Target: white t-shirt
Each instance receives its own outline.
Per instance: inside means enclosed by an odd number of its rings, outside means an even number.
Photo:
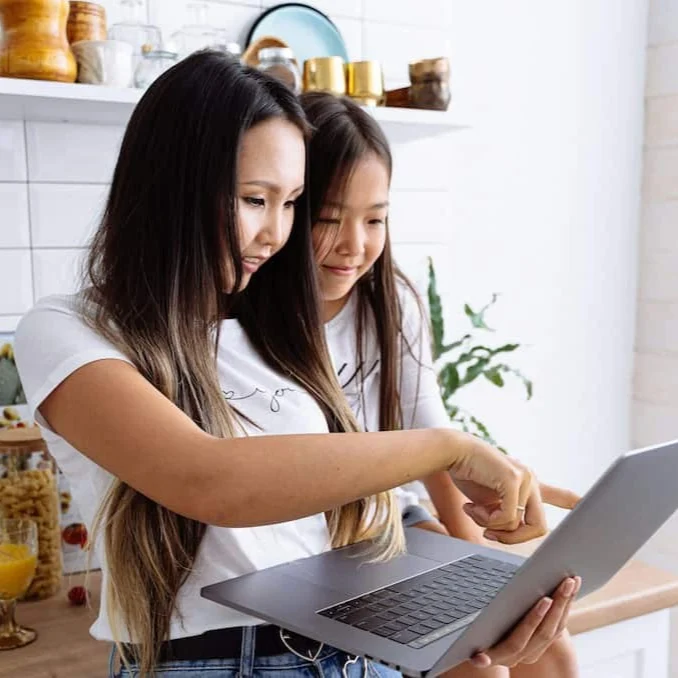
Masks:
[[[356,337],[358,301],[355,291],[342,310],[331,320],[325,324],[326,336],[333,363],[344,393],[361,427],[366,431],[379,431],[380,375],[380,354],[374,318],[370,311],[363,332],[362,365],[358,364],[357,341]],[[400,402],[405,429],[450,427],[450,421],[442,402],[432,359],[429,342],[429,334],[412,291],[399,283],[399,294],[402,310],[403,333],[412,351],[404,347],[401,359]],[[420,498],[426,498],[427,494],[421,482],[413,482],[394,490],[402,509],[409,505],[418,504]]]
[[[31,410],[41,426],[50,451],[70,483],[74,499],[89,530],[113,476],[92,461],[47,427],[37,410],[46,397],[68,376],[87,363],[109,358],[131,362],[112,345],[86,326],[76,312],[76,297],[54,297],[41,300],[21,321],[15,337],[16,356],[23,384]],[[203,586],[296,559],[317,554],[329,548],[329,536],[324,515],[320,514],[285,523],[251,528],[225,528],[208,526],[192,572],[178,594],[176,611],[171,624],[170,638],[178,638],[200,634],[210,629],[257,624],[259,620],[202,598],[199,591]],[[269,368],[253,348],[237,320],[224,320],[217,354],[219,379],[226,398],[232,400],[240,412],[262,429],[243,422],[248,435],[277,434],[324,433],[328,431],[326,420],[312,397],[297,384]],[[107,599],[103,593],[99,616],[90,630],[96,639],[113,640],[107,614]],[[108,572],[100,538],[95,546],[101,563],[105,583]],[[123,641],[134,641],[124,636]]]

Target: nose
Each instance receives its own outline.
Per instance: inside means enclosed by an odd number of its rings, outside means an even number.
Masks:
[[[270,247],[274,252],[282,247],[289,237],[291,230],[293,220],[292,215],[288,214],[281,209],[271,209],[266,216],[264,227],[260,232],[258,240],[261,244]]]
[[[336,251],[340,254],[346,256],[359,256],[364,250],[365,235],[362,223],[358,220],[352,220],[350,221],[343,221],[336,241]]]

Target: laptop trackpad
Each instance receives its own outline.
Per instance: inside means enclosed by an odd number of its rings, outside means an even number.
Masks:
[[[361,595],[422,573],[439,566],[440,562],[409,554],[405,554],[387,562],[369,563],[356,556],[359,551],[350,548],[326,553],[321,557],[303,559],[287,565],[285,575],[318,585],[346,595]]]

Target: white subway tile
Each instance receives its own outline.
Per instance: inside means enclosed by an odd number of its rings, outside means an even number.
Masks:
[[[639,447],[647,446],[678,438],[678,405],[670,406],[665,406],[636,401],[633,404],[632,422],[634,446]]]
[[[454,164],[450,159],[446,137],[432,137],[419,140],[415,143],[395,143],[391,140],[394,164],[392,182],[392,190],[413,190],[436,191],[448,190],[452,185]]]
[[[417,2],[395,2],[391,0],[364,0],[364,18],[369,21],[378,22],[398,23],[413,26],[434,27],[438,28],[449,25],[452,21],[455,10],[455,3],[450,0],[417,0]]]
[[[4,121],[0,120],[0,181],[25,181],[27,176],[26,169],[26,159],[23,122],[19,121]]]
[[[327,15],[333,20],[337,17],[361,18],[363,11],[363,0],[315,0],[310,4],[315,8]],[[263,0],[262,4],[264,8],[273,7],[282,3],[278,0]]]
[[[20,315],[5,315],[7,316],[0,315],[0,332],[5,332],[12,333],[15,331],[22,316]]]
[[[678,95],[658,98],[649,98],[646,102],[645,129],[645,142],[646,146],[651,146],[674,143],[678,142]]]
[[[422,243],[445,242],[449,234],[451,217],[449,193],[442,191],[392,191],[390,196],[389,227],[392,240],[397,243]]]
[[[656,404],[674,406],[678,408],[678,355],[636,353],[634,368],[634,396],[636,400]]]
[[[248,3],[228,2],[208,2],[207,23],[212,26],[225,29],[229,40],[238,42],[242,46],[252,24],[261,12],[260,3],[252,1]],[[151,22],[161,27],[164,40],[171,44],[172,34],[180,29],[185,25],[192,22],[192,16],[184,2],[169,2],[165,0],[148,0]]]
[[[647,51],[646,80],[646,95],[650,97],[677,94],[678,90],[678,56],[678,43],[651,47]]]
[[[673,42],[678,42],[678,3],[674,0],[650,0],[649,14],[648,19],[648,43],[651,45],[656,45]]]
[[[122,126],[104,125],[88,125],[61,123],[27,122],[28,158],[28,170],[30,181],[43,182],[80,183],[107,183],[111,181],[124,129]]]
[[[635,344],[637,352],[643,353],[652,352],[678,352],[678,302],[671,303],[646,301],[640,300],[637,305],[636,334]]]
[[[678,147],[671,147],[667,148],[656,148],[646,150],[644,155],[643,188],[644,199],[648,201],[664,201],[678,198]]]
[[[0,183],[0,248],[7,247],[18,247],[25,248],[30,247],[30,239],[28,215],[27,188],[26,183]]]
[[[399,86],[405,86],[409,83],[408,62],[415,60],[450,55],[449,32],[444,30],[375,23],[365,23],[363,58],[379,60],[383,66],[388,88]]]
[[[641,248],[641,254],[645,256],[665,252],[672,252],[678,256],[678,201],[648,203],[643,206],[641,232],[640,236]]]
[[[334,21],[344,40],[350,61],[358,61],[362,60],[363,48],[362,44],[363,28],[363,24],[359,19],[343,18],[337,17]]]
[[[33,289],[31,269],[31,258],[29,249],[0,249],[0,315],[10,315],[23,314],[31,307],[33,300]]]
[[[76,248],[86,246],[101,217],[109,187],[105,185],[50,184],[32,183],[30,187],[30,212],[33,247],[59,247]]]
[[[645,301],[657,301],[678,302],[678,256],[672,252],[666,253],[657,253],[643,257],[640,261],[639,274],[638,299]],[[678,373],[675,380],[678,384]]]
[[[32,249],[36,299],[53,294],[69,294],[75,292],[79,287],[81,265],[86,249]]]

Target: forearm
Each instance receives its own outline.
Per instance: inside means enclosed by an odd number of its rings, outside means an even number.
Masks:
[[[241,527],[286,521],[325,511],[350,502],[409,482],[437,470],[449,477],[446,470],[469,442],[463,434],[443,429],[427,429],[398,432],[273,436],[211,441],[204,451],[212,460],[209,478],[195,481],[193,490],[196,502],[204,497],[204,510],[212,523],[225,526]],[[214,469],[214,459],[221,460],[221,470]],[[223,495],[226,487],[230,496],[228,502]]]
[[[447,529],[451,536],[466,540],[475,543],[484,543],[483,530],[463,511],[463,505],[468,501],[456,486],[448,473],[438,471],[425,478],[424,483],[440,520]]]

